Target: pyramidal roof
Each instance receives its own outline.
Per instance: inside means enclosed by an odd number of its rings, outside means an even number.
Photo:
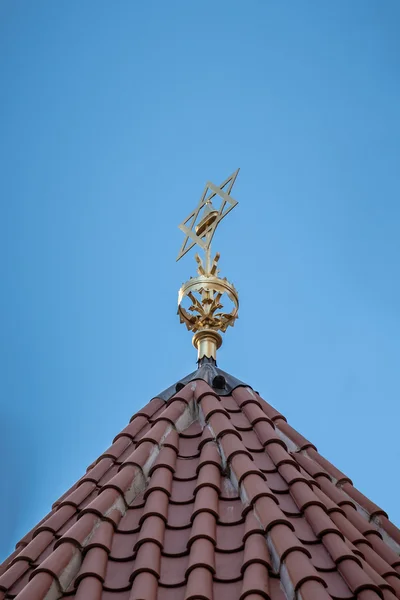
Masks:
[[[186,236],[178,255],[178,260],[196,245],[205,251],[204,262],[197,254],[198,275],[183,284],[178,296],[179,319],[194,334],[193,343],[198,352],[198,369],[151,400],[115,438],[113,444],[87,470],[86,474],[54,504],[51,512],[17,544],[16,549],[0,568],[0,600],[57,600],[64,597],[85,600],[389,600],[400,599],[400,532],[389,520],[386,513],[354,487],[350,479],[319,454],[316,447],[289,425],[284,417],[249,386],[217,368],[215,357],[225,331],[235,323],[240,302],[234,285],[218,276],[218,252],[212,260],[210,245],[218,224],[238,203],[229,195],[237,176],[237,170],[218,187],[208,181],[196,209],[179,226]],[[223,311],[222,297],[228,298],[228,311]],[[219,209],[212,204],[221,198]]]
[[[307,600],[350,599],[371,600],[400,598],[400,532],[389,520],[386,513],[354,487],[350,479],[319,454],[316,447],[291,427],[283,416],[249,387],[221,371],[209,360],[188,378],[151,400],[115,438],[113,444],[87,470],[86,474],[53,505],[53,510],[17,544],[15,552],[4,562],[0,579],[0,599],[29,600],[72,598],[83,600],[280,600],[295,599]]]

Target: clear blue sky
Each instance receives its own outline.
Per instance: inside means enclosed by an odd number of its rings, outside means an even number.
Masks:
[[[134,412],[156,394],[194,369],[196,356],[189,335],[176,316],[177,290],[196,269],[192,255],[174,263],[183,236],[176,225],[195,207],[207,178],[218,184],[238,167],[242,167],[234,189],[239,205],[221,225],[214,248],[221,251],[222,274],[233,280],[240,292],[241,307],[238,325],[228,332],[219,355],[219,366],[253,386],[326,456],[354,480],[355,484],[400,524],[399,491],[400,224],[400,3],[396,0],[310,1],[104,1],[2,0],[0,10],[2,261],[1,432],[0,556],[4,556],[108,445]]]

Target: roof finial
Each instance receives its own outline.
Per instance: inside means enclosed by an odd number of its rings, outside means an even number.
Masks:
[[[207,357],[216,361],[216,350],[222,345],[222,338],[219,331],[224,332],[229,326],[233,326],[237,316],[239,306],[238,295],[235,287],[225,279],[218,277],[219,270],[217,266],[220,256],[218,252],[211,261],[211,243],[216,229],[222,219],[237,205],[237,201],[229,195],[239,172],[239,168],[223,182],[219,187],[208,181],[197,207],[179,226],[186,236],[178,254],[177,261],[185,255],[193,246],[197,245],[205,251],[204,262],[196,253],[195,258],[198,265],[198,276],[190,279],[179,289],[178,302],[178,312],[181,323],[185,323],[187,329],[194,332],[193,345],[198,349],[198,362]],[[223,305],[220,301],[224,293],[229,300],[231,311],[227,312],[222,312]],[[218,196],[222,199],[218,209],[213,205],[212,200],[216,201]],[[186,309],[183,304],[186,299],[190,300],[189,305]]]

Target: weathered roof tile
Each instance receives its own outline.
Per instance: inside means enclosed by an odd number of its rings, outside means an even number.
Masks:
[[[4,564],[0,584],[0,599],[35,600],[70,598],[77,600],[298,600],[391,600],[400,599],[400,533],[379,507],[354,488],[350,480],[317,452],[314,446],[291,427],[283,416],[248,387],[241,384],[221,397],[203,380],[195,378],[167,401],[156,397],[137,414],[81,479],[54,504],[54,510],[17,545],[17,549]]]

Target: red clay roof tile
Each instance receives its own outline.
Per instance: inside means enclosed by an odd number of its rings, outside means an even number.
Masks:
[[[137,414],[81,479],[54,504],[54,510],[23,538],[4,565],[0,583],[0,600],[42,600],[46,597],[82,600],[276,600],[354,600],[400,599],[400,531],[386,518],[386,513],[357,490],[346,476],[320,455],[312,444],[288,425],[284,417],[248,387],[239,386],[229,395],[220,397],[201,379],[189,383],[167,402],[156,397]]]

